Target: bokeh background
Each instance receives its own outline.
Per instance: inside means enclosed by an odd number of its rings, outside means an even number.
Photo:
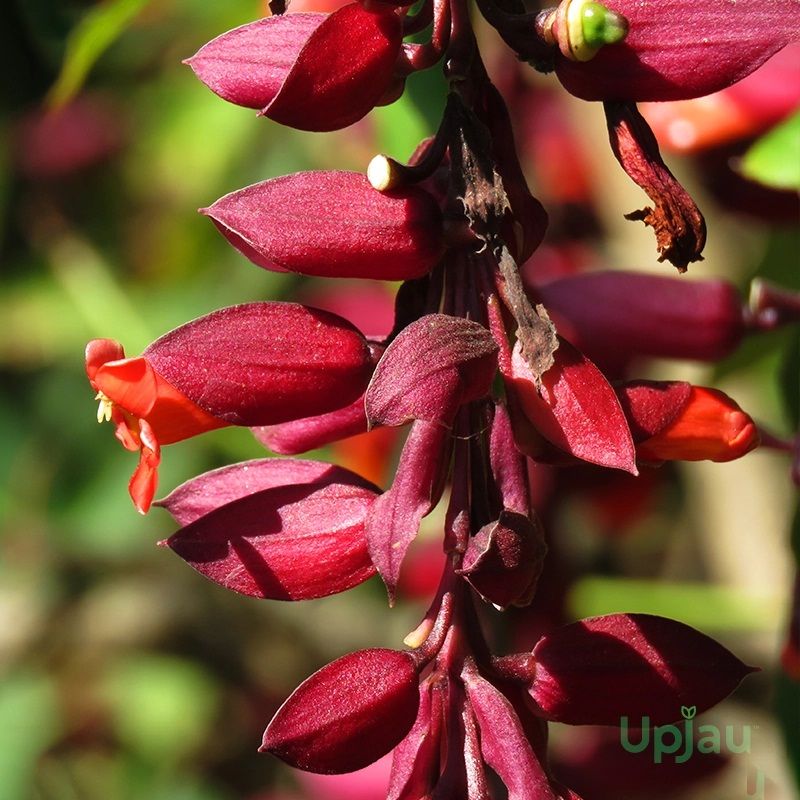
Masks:
[[[262,602],[225,593],[155,544],[174,529],[165,511],[137,516],[125,491],[136,457],[117,446],[110,427],[96,425],[94,398],[83,373],[83,346],[92,337],[117,338],[133,356],[161,333],[220,306],[260,299],[300,298],[332,308],[379,333],[391,322],[393,286],[313,281],[259,270],[234,251],[195,209],[249,183],[301,169],[363,169],[377,151],[403,159],[436,127],[445,89],[436,69],[413,79],[402,100],[343,132],[323,135],[292,132],[217,99],[180,64],[209,38],[266,13],[256,0],[106,0],[6,0],[0,13],[0,762],[0,800],[380,800],[388,765],[346,779],[303,778],[256,751],[264,727],[277,706],[302,679],[329,660],[363,646],[398,646],[420,617],[439,564],[434,513],[406,568],[404,602],[390,612],[377,579],[342,596],[295,604]],[[549,606],[494,618],[499,643],[529,647],[549,620],[620,611],[650,611],[698,626],[762,670],[704,720],[752,729],[752,752],[716,763],[646,775],[651,789],[636,788],[637,768],[619,762],[620,746],[597,730],[554,730],[554,750],[566,776],[583,769],[585,800],[628,797],[744,798],[757,769],[765,774],[767,798],[797,798],[799,700],[778,659],[787,636],[795,565],[790,545],[796,502],[786,454],[764,450],[728,465],[691,464],[630,483],[599,484],[595,474],[548,494],[548,514],[563,570],[550,578]],[[497,83],[509,92],[532,185],[555,221],[535,269],[622,268],[670,272],[655,260],[650,233],[621,219],[643,199],[612,161],[600,108],[575,102],[510,59],[485,30],[482,35]],[[755,274],[800,289],[796,192],[736,195],[720,178],[734,150],[668,158],[698,198],[710,224],[708,255],[687,277],[725,276],[745,288]],[[730,359],[714,368],[680,363],[642,365],[640,374],[715,383],[780,437],[797,430],[798,330],[789,328],[749,339]],[[166,449],[161,472],[162,493],[206,469],[267,454],[246,430],[226,429]],[[344,463],[386,485],[396,451],[395,437],[379,432],[316,455]],[[793,150],[776,158],[791,166]]]

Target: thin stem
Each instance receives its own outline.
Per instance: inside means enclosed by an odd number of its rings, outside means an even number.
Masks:
[[[447,0],[433,0],[432,9],[433,28],[430,41],[423,44],[409,43],[403,44],[398,69],[401,75],[407,75],[413,72],[429,68],[437,63],[448,48],[450,40],[451,23],[450,8]]]

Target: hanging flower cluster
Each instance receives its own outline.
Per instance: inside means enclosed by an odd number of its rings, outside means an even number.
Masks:
[[[187,61],[198,77],[219,96],[287,126],[314,131],[339,130],[402,94],[406,76],[442,61],[450,89],[440,129],[405,165],[377,155],[367,173],[307,172],[276,178],[230,193],[202,211],[236,249],[261,268],[313,276],[401,281],[391,334],[373,341],[336,314],[292,303],[262,302],[224,308],[167,333],[133,359],[111,340],[95,340],[86,347],[86,372],[100,402],[98,418],[112,420],[120,443],[141,456],[129,490],[137,510],[146,513],[155,496],[161,447],[224,425],[247,426],[272,450],[287,457],[378,427],[408,427],[395,477],[386,491],[348,469],[317,461],[273,457],[232,465],[191,479],[160,501],[181,527],[165,543],[198,572],[227,589],[258,598],[301,600],[345,591],[378,573],[393,603],[404,559],[424,517],[445,497],[444,571],[429,610],[402,650],[370,649],[346,655],[312,675],[290,696],[266,729],[262,749],[304,770],[331,774],[359,769],[395,749],[388,798],[491,798],[485,764],[499,776],[512,800],[578,798],[552,776],[547,758],[547,722],[616,725],[622,716],[648,715],[656,725],[681,719],[681,706],[712,707],[752,670],[706,635],[678,622],[642,614],[611,614],[546,632],[530,652],[495,656],[481,631],[476,603],[502,609],[534,603],[547,552],[546,533],[531,501],[530,464],[593,465],[634,475],[670,460],[732,460],[759,444],[758,427],[733,399],[715,389],[674,381],[636,380],[628,368],[641,356],[714,361],[730,353],[770,309],[745,308],[732,283],[613,271],[579,274],[552,281],[523,280],[519,268],[541,244],[548,217],[525,183],[503,99],[486,76],[465,0],[426,0],[414,7],[390,0],[350,3],[331,13],[289,13],[275,0],[272,16],[220,35]],[[514,3],[478,0],[478,8],[520,58],[556,75],[569,92],[604,104],[612,149],[624,170],[650,197],[654,206],[628,215],[654,228],[659,256],[682,270],[701,257],[706,233],[703,215],[665,164],[636,102],[693,98],[735,84],[800,33],[796,1],[651,0],[568,1],[538,14],[516,13]],[[417,45],[403,39],[430,26],[430,41]]]

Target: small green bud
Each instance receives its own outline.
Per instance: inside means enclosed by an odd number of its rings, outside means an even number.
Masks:
[[[608,45],[618,43],[626,37],[628,30],[627,20],[621,15],[596,2],[586,2],[581,9],[581,26],[585,43],[591,48],[598,49],[604,45]]]

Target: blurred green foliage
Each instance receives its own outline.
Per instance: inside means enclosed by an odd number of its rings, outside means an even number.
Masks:
[[[777,189],[800,191],[800,113],[795,113],[792,117],[776,126],[750,147],[742,159],[741,171],[747,177]]]

